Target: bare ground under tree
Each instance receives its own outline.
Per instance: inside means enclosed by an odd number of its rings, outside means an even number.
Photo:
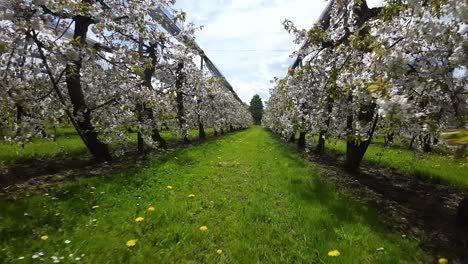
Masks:
[[[398,232],[410,239],[418,239],[426,253],[436,258],[443,257],[449,258],[452,263],[468,263],[468,229],[458,225],[456,219],[457,208],[460,201],[466,196],[466,192],[453,186],[432,183],[425,179],[412,175],[403,174],[390,169],[364,163],[359,171],[353,174],[346,172],[343,168],[344,156],[330,155],[320,156],[309,153],[303,153],[304,156],[322,170],[322,174],[335,185],[350,192],[359,200],[363,201],[376,210],[387,227],[393,231]]]
[[[21,162],[5,166],[0,166],[0,196],[11,197],[18,193],[18,191],[35,192],[47,191],[52,188],[58,185],[82,178],[101,176],[110,176],[128,169],[143,167],[148,161],[145,155],[152,154],[162,154],[186,147],[213,140],[220,137],[209,137],[205,140],[193,139],[190,144],[186,144],[181,140],[168,142],[168,150],[152,150],[143,155],[135,150],[126,152],[121,158],[116,158],[111,162],[99,163],[93,160],[89,154],[82,155],[75,157],[63,159],[47,160],[33,160]]]

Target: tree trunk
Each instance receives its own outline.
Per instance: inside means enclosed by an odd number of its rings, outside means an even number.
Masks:
[[[161,136],[158,128],[157,127],[157,123],[154,117],[153,109],[149,108],[151,107],[144,106],[144,110],[145,114],[150,121],[151,119],[152,125],[152,140],[157,143],[159,148],[167,149],[167,144],[163,137]],[[144,77],[145,83],[148,88],[152,89],[152,78],[154,74],[156,68],[157,60],[156,50],[157,44],[152,44],[147,50],[148,54],[151,59],[152,67],[146,67],[144,73]],[[143,39],[140,38],[140,44],[139,42],[140,51],[140,55],[143,59]]]
[[[289,142],[294,143],[295,141],[295,135],[296,137],[295,133],[292,133],[289,139]]]
[[[155,123],[153,110],[151,108],[147,107],[145,107],[144,110],[146,116],[153,122],[152,127],[152,140],[155,142],[157,142],[159,148],[165,149],[167,148],[167,144],[163,137],[161,136],[156,124]]]
[[[358,121],[371,122],[374,120],[371,130],[369,132],[368,139],[363,141],[358,141],[354,135],[353,124],[354,120],[353,113],[350,113],[347,118],[347,128],[349,132],[347,139],[346,159],[345,164],[345,169],[350,172],[354,172],[358,169],[363,158],[373,137],[377,124],[379,117],[377,114],[374,119],[375,106],[376,107],[373,103],[372,105],[364,106],[359,110],[361,110],[358,116]],[[352,96],[350,96],[350,102],[352,102]]]
[[[386,134],[384,137],[384,146],[389,146],[393,144],[394,136],[394,132],[393,132]]]
[[[215,128],[214,133],[214,137],[217,137],[218,136],[218,132]]]
[[[422,137],[423,151],[427,153],[428,153],[432,152],[431,139],[430,135],[426,135],[423,139]]]
[[[144,153],[144,143],[143,136],[140,130],[142,129],[138,129],[137,136],[137,140],[138,152],[140,153]],[[136,108],[138,122],[140,125],[143,124],[144,120],[143,115],[144,108],[143,104],[139,103],[138,103]]]
[[[306,145],[306,141],[305,139],[306,133],[304,132],[300,132],[299,138],[297,144],[298,148],[301,149],[305,149]]]
[[[222,127],[220,132],[222,136],[223,134],[224,136],[224,129]]]
[[[16,131],[16,136],[19,136],[21,133],[20,125],[22,122],[22,118],[24,114],[24,111],[22,106],[18,104],[16,104],[16,122],[18,125],[18,127]]]
[[[347,171],[353,172],[357,170],[363,158],[368,146],[369,140],[368,140],[361,142],[356,142],[353,140],[349,140],[347,141],[346,158],[345,167]]]
[[[458,224],[464,227],[468,227],[468,197],[465,197],[459,204],[458,208],[457,209],[457,220]]]
[[[176,91],[177,113],[177,117],[181,131],[182,131],[182,135],[184,143],[186,144],[190,143],[189,139],[188,138],[188,134],[185,127],[186,124],[185,113],[182,88],[185,81],[185,77],[183,73],[182,72],[184,66],[183,62],[179,62],[178,65],[176,76]]]
[[[413,149],[414,143],[416,139],[416,136],[412,136],[410,143],[408,148],[411,150]]]
[[[316,154],[321,155],[325,152],[325,136],[328,131],[330,125],[331,119],[331,115],[333,110],[333,106],[334,100],[330,93],[333,91],[330,91],[327,97],[327,110],[328,116],[325,122],[326,129],[320,131],[318,144],[317,145],[315,150]]]
[[[316,147],[315,152],[316,154],[321,155],[325,152],[325,131],[321,131],[319,135],[318,143]]]
[[[89,108],[87,107],[82,89],[80,73],[82,66],[82,61],[79,60],[67,65],[66,70],[66,81],[68,93],[73,107],[73,116],[76,121],[76,129],[81,132],[83,141],[96,160],[101,162],[111,160],[111,156],[107,145],[99,140],[97,132],[91,122],[91,113]],[[75,18],[75,24],[74,39],[80,39],[81,45],[86,45],[87,30],[92,20],[88,17],[79,16]]]
[[[198,126],[199,124],[199,139],[201,140],[205,140],[206,138],[206,134],[205,132],[203,123],[199,121]]]

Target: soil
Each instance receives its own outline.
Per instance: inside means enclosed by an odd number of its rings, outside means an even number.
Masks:
[[[311,161],[322,170],[322,174],[340,188],[350,191],[356,199],[366,202],[370,207],[374,208],[381,217],[381,219],[389,229],[409,239],[413,238],[419,240],[426,253],[436,259],[443,257],[448,258],[451,263],[468,263],[468,228],[457,223],[457,208],[461,200],[467,196],[466,192],[453,186],[438,184],[430,182],[426,179],[412,175],[402,174],[393,170],[365,163],[361,165],[360,170],[355,173],[349,173],[342,168],[344,157],[336,155],[319,156],[311,153],[304,153],[305,157]]]
[[[154,155],[171,152],[183,148],[195,145],[213,140],[222,136],[216,137],[210,137],[202,141],[198,140],[192,140],[188,145],[181,141],[176,141],[168,142],[168,149],[164,150],[154,150],[150,151],[144,155],[135,151],[126,152],[121,158],[116,158],[111,162],[97,163],[88,155],[84,155],[72,158],[56,160],[37,160],[25,161],[7,166],[0,166],[0,198],[8,199],[16,197],[20,192],[45,192],[59,185],[82,178],[101,176],[111,176],[116,173],[129,169],[142,167],[148,162],[147,155]]]

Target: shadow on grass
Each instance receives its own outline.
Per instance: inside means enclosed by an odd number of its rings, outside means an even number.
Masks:
[[[292,188],[292,192],[294,192],[307,203],[318,204],[326,208],[332,217],[326,219],[329,223],[331,220],[334,227],[344,223],[349,224],[359,223],[367,225],[375,231],[383,234],[384,228],[382,224],[376,216],[377,214],[371,209],[355,201],[345,193],[336,190],[328,183],[319,177],[313,177],[310,181],[299,179],[293,179],[291,182]]]

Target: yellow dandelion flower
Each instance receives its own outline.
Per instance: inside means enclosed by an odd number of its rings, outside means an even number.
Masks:
[[[45,241],[48,240],[49,237],[47,235],[43,235],[42,237],[41,235],[41,240]]]
[[[92,209],[96,209],[99,208],[99,205],[96,205],[92,206]]]
[[[137,240],[133,240],[135,239],[131,240],[130,240],[126,242],[126,246],[129,248],[131,248],[135,247],[135,246],[137,242]]]
[[[438,261],[439,264],[448,264],[448,259],[446,258],[439,258]]]
[[[135,220],[135,222],[139,223],[140,222],[144,221],[144,218],[142,217],[137,217]]]
[[[195,196],[195,194],[189,194],[188,197],[190,198],[194,198]]]
[[[215,252],[219,255],[220,255],[224,252],[220,249],[219,249]]]
[[[172,190],[173,188],[173,186],[168,186],[166,187],[168,190]]]
[[[147,211],[151,211],[149,212],[155,211],[155,207],[152,206],[148,208]]]
[[[339,251],[335,249],[335,250],[330,251],[328,252],[328,256],[335,257],[336,257],[340,256],[340,252]]]
[[[198,229],[201,231],[207,231],[208,229],[208,227],[206,226],[202,226]]]

